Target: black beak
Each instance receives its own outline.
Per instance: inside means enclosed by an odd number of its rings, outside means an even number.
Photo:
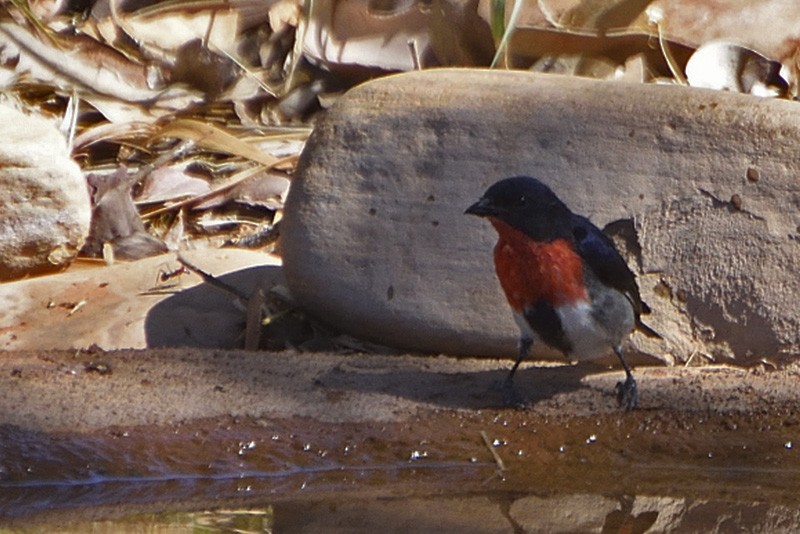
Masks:
[[[497,215],[498,211],[489,199],[483,197],[468,208],[464,213],[483,217]]]

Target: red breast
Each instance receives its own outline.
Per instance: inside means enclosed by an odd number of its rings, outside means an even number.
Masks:
[[[519,230],[494,217],[488,218],[498,233],[499,238],[494,251],[495,268],[502,287],[510,304],[515,311],[522,312],[526,305],[532,305],[542,299],[551,305],[557,307],[588,299],[583,277],[583,265],[580,257],[566,239],[560,239],[546,243],[536,242]]]

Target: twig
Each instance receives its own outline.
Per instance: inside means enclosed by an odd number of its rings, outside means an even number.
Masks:
[[[500,472],[504,472],[506,470],[506,466],[489,439],[485,431],[481,431],[480,434],[487,448],[492,455],[497,465]]]
[[[238,173],[234,176],[228,179],[225,183],[218,186],[214,189],[205,193],[200,194],[193,197],[184,199],[151,211],[141,214],[141,219],[148,219],[160,214],[169,212],[181,207],[200,202],[212,196],[218,195],[222,192],[230,189],[246,180],[264,171],[263,167],[257,166]]]
[[[68,101],[60,128],[61,132],[67,140],[67,148],[69,153],[73,153],[75,135],[80,105],[80,101],[76,89],[74,89]]]
[[[407,42],[412,62],[413,70],[417,71],[421,69],[421,61],[417,45],[416,40],[412,39]]]
[[[261,288],[257,288],[247,301],[245,337],[244,346],[244,350],[258,350],[261,336],[262,317],[264,308],[265,295]]]
[[[229,246],[243,248],[256,248],[265,246],[276,241],[280,234],[280,221],[270,225],[266,225],[252,234],[239,238],[233,238],[225,241],[224,246]]]
[[[71,316],[87,304],[87,300],[81,300],[73,305],[67,315],[67,316]]]
[[[177,260],[179,262],[188,269],[202,278],[204,282],[223,290],[237,297],[246,303],[248,301],[249,297],[234,287],[222,281],[210,274],[193,265],[180,255],[178,255]]]
[[[664,35],[662,25],[664,13],[660,8],[653,8],[646,11],[650,23],[655,25],[657,31],[659,44],[662,54],[673,76],[680,85],[688,85],[688,82],[681,69],[671,52],[668,41]]]

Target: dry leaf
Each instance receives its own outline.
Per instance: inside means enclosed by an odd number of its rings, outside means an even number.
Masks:
[[[67,0],[28,0],[27,4],[31,11],[31,14],[37,19],[44,22],[50,21],[59,15],[68,7],[69,1]]]
[[[205,180],[187,173],[187,168],[191,163],[183,162],[178,164],[158,168],[149,173],[143,181],[142,188],[136,199],[136,203],[161,203],[204,194],[210,191],[209,183]]]
[[[112,96],[86,94],[83,99],[99,112],[109,121],[113,123],[151,123],[162,117],[174,115],[176,111],[186,109],[203,101],[203,95],[198,92],[192,92],[187,88],[174,86],[158,94],[157,98],[149,102],[128,102]]]
[[[155,91],[148,86],[146,67],[129,59],[121,53],[86,36],[54,35],[55,41],[40,38],[24,27],[13,23],[0,23],[0,45],[4,45],[3,55],[12,59],[17,75],[22,75],[47,85],[59,87],[67,94],[76,93],[112,122],[150,121],[201,100],[200,96],[182,88],[172,87],[165,91]]]
[[[279,0],[271,6],[269,10],[269,23],[271,28],[274,33],[283,33],[290,27],[295,28],[298,26],[301,16],[302,9],[301,0]]]
[[[178,201],[170,205],[150,211],[142,215],[143,218],[151,218],[161,214],[165,213],[212,198],[224,195],[227,191],[262,171],[261,167],[257,167],[244,170],[226,179],[214,184],[213,189],[207,193],[195,196],[189,199]]]
[[[752,49],[729,42],[716,41],[702,45],[690,58],[686,66],[686,75],[690,86],[753,94],[757,96],[785,96],[789,85],[780,75],[781,66],[779,62],[770,60]]]
[[[271,166],[278,162],[278,158],[272,156],[239,139],[220,128],[211,124],[189,119],[178,119],[163,126],[153,137],[155,139],[169,137],[192,140],[205,148],[225,153],[241,156],[256,162]]]
[[[592,33],[596,32],[601,34],[611,31],[619,31],[623,30],[632,31],[646,31],[649,25],[645,10],[651,4],[653,0],[582,0],[569,3],[561,1],[545,0],[539,0],[538,4],[543,13],[547,15],[550,22],[560,29]]]
[[[480,18],[477,11],[478,0],[457,1],[435,0],[431,12],[431,43],[439,64],[444,65],[473,66],[487,66],[491,63],[494,52],[494,43],[489,25],[485,20]]]
[[[84,148],[96,143],[104,141],[110,141],[146,135],[152,130],[152,126],[146,122],[141,122],[131,121],[118,123],[101,123],[85,129],[79,134],[75,138],[73,142],[73,150],[77,152]]]
[[[628,32],[610,33],[601,36],[597,35],[549,29],[519,28],[511,38],[510,51],[517,58],[516,62],[520,64],[545,57],[571,56],[605,58],[617,65],[624,65],[630,57],[640,56],[646,60],[647,68],[650,72],[650,78],[665,76],[671,77],[671,71],[659,47],[653,45],[653,36],[649,34]],[[670,50],[678,63],[684,65],[694,50],[685,44],[669,41]]]
[[[29,72],[34,79],[61,87],[69,92],[75,89],[84,93],[100,93],[130,102],[152,101],[158,97],[158,93],[147,87],[145,68],[132,62],[115,50],[91,39],[78,36],[58,36],[59,42],[58,46],[47,40],[42,40],[17,23],[0,23],[0,35],[5,41],[6,46],[16,46],[19,56],[18,72]]]
[[[182,45],[195,39],[201,39],[206,45],[220,50],[229,51],[238,38],[240,12],[231,4],[216,2],[183,2],[179,3],[158,3],[130,14],[112,10],[112,16],[99,22],[101,26],[111,26],[110,31],[103,31],[104,35],[113,37],[110,42],[116,41],[116,30],[120,27],[131,40],[153,54],[164,54],[173,55]]]
[[[412,70],[415,66],[415,60],[408,43],[413,42],[419,56],[424,59],[428,54],[430,46],[429,24],[430,14],[417,3],[414,7],[387,15],[373,11],[373,2],[369,0],[341,0],[337,2],[315,2],[309,16],[308,26],[303,43],[303,54],[314,62],[323,64],[330,68],[356,66],[394,71]]]
[[[132,200],[127,170],[121,166],[113,175],[89,174],[86,180],[92,189],[93,210],[90,233],[82,252],[87,255],[98,256],[102,254],[104,247],[110,245],[115,258],[130,260],[138,259],[166,252],[166,246],[160,241],[147,233]]]
[[[235,81],[239,70],[236,64],[229,58],[214,52],[204,45],[200,39],[193,39],[178,48],[171,74],[171,81],[177,83],[184,83],[205,93],[208,99],[214,99]]]
[[[291,181],[283,175],[268,171],[264,171],[233,187],[219,195],[202,202],[197,203],[193,208],[198,209],[208,209],[219,206],[227,202],[232,201],[251,206],[262,207],[272,210],[282,209]]]

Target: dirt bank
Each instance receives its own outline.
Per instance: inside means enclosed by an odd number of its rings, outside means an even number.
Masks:
[[[471,412],[483,409],[503,409],[503,398],[493,385],[504,376],[511,362],[501,360],[408,356],[277,353],[177,349],[138,351],[104,351],[12,352],[0,354],[0,422],[36,431],[84,431],[111,426],[132,426],[146,424],[168,424],[219,416],[244,416],[273,419],[303,417],[322,422],[398,422],[437,408]],[[624,416],[633,420],[655,412],[694,413],[723,413],[743,416],[796,408],[800,397],[797,386],[800,370],[792,367],[779,370],[768,367],[746,369],[723,366],[706,367],[637,367],[641,401],[639,411]],[[518,390],[530,399],[527,415],[568,417],[622,415],[612,394],[622,372],[592,365],[531,364],[522,368],[517,379]]]
[[[386,499],[398,499],[420,512],[401,517],[416,527],[452,525],[453,531],[536,531],[545,515],[557,524],[582,530],[629,520],[656,529],[708,527],[731,510],[748,509],[747,521],[798,523],[790,511],[798,504],[795,489],[800,481],[800,398],[797,369],[709,367],[678,368],[638,367],[642,408],[626,413],[617,408],[612,389],[623,373],[596,366],[528,365],[519,375],[518,387],[529,396],[532,405],[522,410],[502,407],[502,395],[491,386],[505,374],[509,361],[436,357],[163,350],[157,351],[10,353],[0,354],[0,516],[12,521],[56,521],[125,515],[133,512],[273,504],[281,510],[283,525],[336,521],[348,528],[372,512],[378,524],[397,512]],[[467,530],[463,530],[466,510],[480,510]],[[332,502],[346,515],[331,513]],[[747,527],[740,516],[734,526]]]

